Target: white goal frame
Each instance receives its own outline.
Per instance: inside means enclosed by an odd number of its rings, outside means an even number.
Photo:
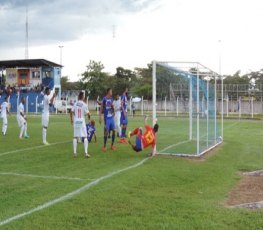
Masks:
[[[157,114],[156,109],[157,105],[156,94],[156,80],[157,82],[156,73],[156,65],[159,64],[163,66],[168,64],[174,64],[179,66],[182,65],[197,66],[197,75],[196,73],[197,79],[197,112],[196,110],[197,116],[197,139],[196,154],[173,153],[161,153],[162,155],[165,154],[178,156],[195,157],[199,157],[212,149],[216,147],[223,142],[223,121],[224,123],[223,114],[223,97],[224,99],[223,90],[223,78],[222,76],[203,65],[198,62],[185,62],[165,61],[152,61],[152,116],[153,126],[157,121]],[[215,139],[216,141],[217,119],[217,93],[216,86],[217,82],[217,78],[221,80],[222,89],[221,92],[221,101],[222,99],[221,108],[221,140],[217,142],[213,145],[201,152],[200,151],[199,121],[200,114],[199,109],[199,70],[198,72],[199,67],[203,68],[211,72],[215,78],[215,85],[214,89],[215,93],[214,104],[215,118],[214,122],[215,134]],[[193,134],[192,125],[192,121],[193,117],[192,115],[193,111],[192,104],[192,84],[190,84],[189,103],[189,117],[189,140],[192,140],[192,132]],[[209,82],[207,80],[207,90],[209,86]],[[192,78],[189,80],[192,81]],[[208,117],[207,120],[208,123]],[[158,154],[158,152],[155,153]],[[207,132],[208,134],[208,129]]]

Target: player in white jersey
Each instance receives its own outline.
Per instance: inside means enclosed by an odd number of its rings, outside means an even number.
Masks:
[[[6,135],[7,127],[8,123],[7,118],[7,114],[9,114],[9,110],[8,97],[5,97],[5,101],[1,104],[1,117],[3,121],[2,126],[2,134],[5,135]]]
[[[50,96],[51,90],[47,87],[45,90],[44,98],[43,103],[42,120],[42,136],[43,144],[45,145],[49,145],[49,144],[46,140],[48,124],[49,124],[49,106],[54,103],[53,102],[56,95],[54,92],[53,96]]]
[[[113,102],[114,112],[115,112],[114,119],[115,129],[117,133],[117,136],[120,137],[121,135],[121,127],[120,123],[121,113],[122,106],[121,104],[121,100],[118,94],[117,94]]]
[[[72,123],[74,128],[73,149],[73,152],[75,158],[77,154],[77,142],[78,138],[84,138],[84,145],[85,157],[88,158],[91,156],[88,153],[88,145],[87,132],[85,119],[85,115],[89,116],[88,117],[88,119],[90,119],[90,115],[87,104],[83,102],[84,97],[84,93],[82,92],[80,92],[78,97],[78,101],[74,104],[71,110],[70,117],[71,121],[71,125]],[[74,116],[74,120],[73,122],[73,118]]]
[[[24,113],[24,109],[25,99],[23,96],[21,99],[21,101],[17,109],[17,119],[18,125],[20,128],[20,133],[19,138],[22,139],[23,137],[27,139],[28,138],[30,137],[27,134],[27,119]]]

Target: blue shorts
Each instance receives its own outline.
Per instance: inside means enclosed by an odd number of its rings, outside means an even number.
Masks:
[[[123,125],[127,125],[128,123],[128,113],[125,118],[124,113],[121,113],[120,124]]]
[[[109,132],[111,130],[115,130],[115,128],[114,119],[112,118],[107,118],[105,121],[105,130]]]
[[[136,144],[136,150],[137,152],[142,151],[142,141],[141,137],[142,133],[142,129],[140,129],[140,134],[137,134],[136,139],[135,146]]]

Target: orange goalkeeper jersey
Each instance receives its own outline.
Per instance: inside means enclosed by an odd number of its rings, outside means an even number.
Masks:
[[[156,143],[156,135],[152,127],[151,127],[147,125],[145,125],[146,132],[145,130],[144,134],[141,137],[142,141],[142,145],[143,149],[151,145],[153,149]]]

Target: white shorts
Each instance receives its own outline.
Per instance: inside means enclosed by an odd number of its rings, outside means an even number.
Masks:
[[[120,122],[121,114],[119,111],[115,113],[114,120],[115,127],[117,130],[120,126]]]
[[[3,124],[6,125],[8,124],[7,118],[5,115],[3,118],[2,116]]]
[[[18,125],[20,128],[23,124],[27,123],[26,122],[25,118],[20,115],[18,115],[17,118]]]
[[[46,115],[42,114],[42,126],[47,127],[48,127],[49,121],[49,115]]]
[[[81,123],[83,124],[75,124],[74,122],[74,137],[87,137],[87,131],[85,122]]]

